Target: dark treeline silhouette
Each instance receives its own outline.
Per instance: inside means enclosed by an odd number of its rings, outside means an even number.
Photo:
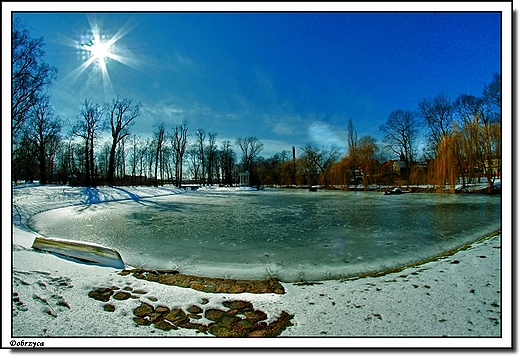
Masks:
[[[464,190],[469,184],[486,180],[488,193],[493,191],[494,181],[501,173],[501,76],[497,74],[484,86],[481,96],[462,94],[453,101],[443,92],[433,98],[425,98],[419,101],[415,110],[396,109],[390,113],[385,123],[379,127],[383,138],[379,144],[373,136],[358,137],[352,118],[348,120],[344,151],[335,145],[328,147],[310,143],[298,148],[290,147],[268,158],[259,155],[265,146],[257,137],[239,137],[233,142],[226,140],[218,143],[218,132],[207,132],[201,127],[190,133],[188,119],[173,127],[162,123],[155,126],[151,137],[142,137],[131,133],[132,124],[140,119],[142,106],[131,99],[118,96],[109,103],[99,104],[85,98],[68,133],[63,133],[63,120],[54,114],[46,89],[57,76],[57,70],[43,62],[43,38],[33,39],[23,24],[15,18],[12,37],[12,182],[39,180],[42,184],[53,183],[93,186],[102,184],[125,185],[154,185],[173,184],[179,187],[193,185],[240,185],[240,174],[247,172],[248,184],[255,186],[309,187],[317,185],[338,189],[368,189],[374,186],[428,185],[454,191],[456,184],[461,184]],[[103,133],[108,134],[109,140],[102,141]],[[421,146],[421,138],[427,143]]]

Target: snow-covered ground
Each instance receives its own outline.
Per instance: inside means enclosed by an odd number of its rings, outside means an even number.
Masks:
[[[509,228],[503,229],[501,234],[474,244],[469,248],[437,261],[382,276],[343,281],[326,281],[319,284],[302,285],[282,283],[286,294],[226,294],[206,293],[187,288],[163,285],[119,273],[118,269],[77,263],[48,253],[34,251],[31,247],[37,234],[26,226],[27,220],[36,213],[66,206],[132,199],[137,200],[162,195],[179,194],[184,191],[171,187],[100,187],[96,189],[62,186],[23,185],[12,188],[12,214],[3,210],[3,281],[2,308],[3,312],[2,347],[10,347],[12,342],[42,342],[48,347],[337,347],[511,347],[511,237]],[[137,326],[133,320],[133,311],[142,302],[187,310],[193,303],[206,309],[221,307],[223,300],[247,300],[268,315],[267,323],[274,320],[284,311],[294,315],[292,323],[278,338],[260,339],[237,339],[217,338],[188,329],[164,331],[150,326]],[[136,299],[112,300],[116,311],[108,312],[103,309],[105,304],[89,297],[89,291],[102,287],[146,291]],[[210,323],[204,317],[197,322]],[[11,233],[12,241],[6,238]]]

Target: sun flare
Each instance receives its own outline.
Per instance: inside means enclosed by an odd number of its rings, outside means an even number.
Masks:
[[[110,35],[107,31],[103,31],[98,23],[93,19],[89,17],[90,29],[82,33],[78,38],[69,40],[67,43],[76,48],[78,54],[81,62],[73,71],[69,73],[66,77],[73,82],[77,81],[86,72],[89,79],[101,81],[106,94],[113,91],[111,77],[108,70],[113,71],[117,70],[114,64],[119,63],[135,68],[137,65],[137,61],[134,55],[118,42],[122,38],[130,31],[128,24],[119,29],[114,35]]]
[[[110,42],[102,42],[92,41],[91,43],[87,45],[83,45],[83,47],[86,51],[90,52],[90,55],[96,59],[101,60],[105,60],[106,58],[110,58],[112,55],[110,51],[111,46],[112,46]]]

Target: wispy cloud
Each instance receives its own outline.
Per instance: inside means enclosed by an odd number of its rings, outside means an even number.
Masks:
[[[323,122],[315,121],[310,124],[307,130],[308,136],[311,142],[318,145],[323,146],[330,146],[334,145],[339,147],[344,148],[346,144],[346,133],[341,130]]]
[[[191,67],[195,66],[195,65],[194,61],[186,56],[179,53],[176,54],[177,63],[185,67]]]
[[[151,105],[143,105],[143,109],[145,112],[153,117],[162,117],[165,119],[173,119],[184,113],[185,111],[184,109],[174,104],[164,103],[158,103]]]
[[[271,121],[272,129],[273,132],[279,135],[286,136],[294,136],[302,134],[302,119],[298,116],[283,116],[277,119],[266,120],[266,121]]]
[[[294,130],[294,126],[291,125],[286,122],[282,122],[274,125],[273,130],[273,132],[279,135],[289,136],[290,135],[294,135],[295,131]]]
[[[278,96],[273,83],[271,76],[261,70],[257,70],[255,74],[256,84],[257,88],[267,102],[273,104],[277,102]]]

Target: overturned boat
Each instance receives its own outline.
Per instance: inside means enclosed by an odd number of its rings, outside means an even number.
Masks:
[[[32,247],[32,249],[46,251],[74,261],[106,267],[112,267],[120,269],[125,268],[125,265],[119,252],[111,248],[96,244],[55,238],[48,238],[39,236],[35,238]]]
[[[409,191],[404,191],[401,189],[397,187],[391,190],[388,190],[383,193],[385,195],[398,195],[406,193],[409,193]]]

